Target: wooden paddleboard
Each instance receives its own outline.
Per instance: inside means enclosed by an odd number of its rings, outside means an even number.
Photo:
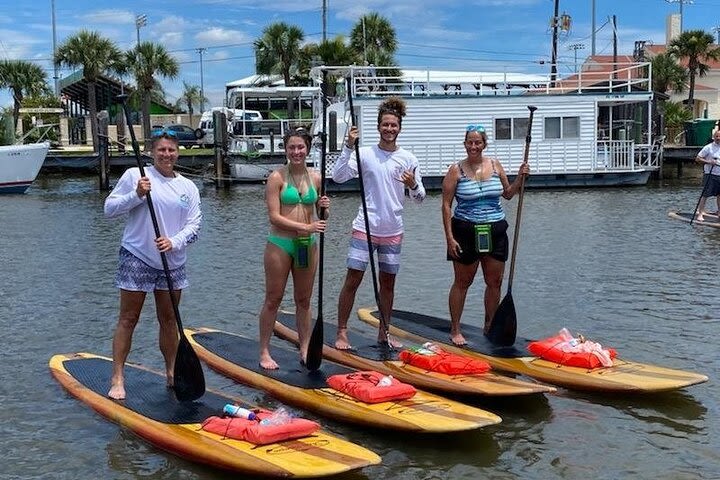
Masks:
[[[359,333],[348,331],[349,339],[353,348],[349,350],[337,350],[334,346],[336,327],[326,323],[323,329],[324,335],[323,358],[360,370],[373,370],[391,375],[401,381],[412,384],[418,388],[434,391],[443,394],[498,396],[522,395],[553,392],[556,388],[533,382],[528,382],[493,373],[448,375],[419,368],[405,363],[398,358],[399,350],[389,349],[386,344],[382,345]],[[276,335],[297,345],[299,342],[297,332],[290,326],[295,324],[295,315],[289,312],[280,312],[274,330]],[[413,345],[405,345],[406,349]]]
[[[401,310],[393,310],[390,331],[394,335],[420,342],[430,341],[441,343],[446,350],[469,354],[485,360],[495,368],[528,376],[552,384],[574,389],[613,392],[630,392],[645,393],[666,391],[678,389],[707,381],[708,377],[700,374],[634,362],[616,358],[612,367],[589,369],[565,366],[529,355],[527,348],[528,339],[519,339],[511,347],[499,347],[492,344],[486,339],[480,326],[463,325],[463,335],[469,343],[464,347],[456,347],[449,342],[450,320]],[[379,323],[376,309],[363,308],[358,311],[358,315],[361,320],[376,327]]]
[[[226,403],[248,404],[242,400],[208,391],[200,399],[190,402],[178,402],[172,391],[166,387],[164,376],[139,366],[127,364],[125,368],[127,400],[117,402],[105,396],[109,387],[112,365],[111,359],[87,353],[54,355],[48,363],[52,374],[67,391],[107,419],[121,425],[157,447],[192,461],[253,476],[268,476],[302,478],[334,475],[344,472],[380,463],[380,457],[367,449],[323,432],[319,432],[308,437],[259,446],[243,441],[223,437],[201,429],[201,423],[208,417],[221,414]]]
[[[716,228],[720,228],[720,220],[715,212],[713,212],[708,214],[704,214],[702,222],[697,219],[697,218],[693,221],[693,225],[697,224],[698,225],[711,227]],[[692,220],[693,212],[670,211],[667,215],[671,218],[683,221],[688,223]]]
[[[329,387],[325,379],[331,375],[351,373],[356,370],[325,361],[319,371],[310,372],[300,364],[298,350],[272,345],[272,355],[281,367],[276,370],[268,370],[258,366],[258,342],[242,336],[214,329],[201,328],[197,329],[186,329],[186,334],[200,358],[217,371],[237,381],[266,391],[279,400],[333,419],[378,428],[433,433],[471,430],[498,423],[502,420],[495,414],[419,390],[411,399],[373,404],[365,403]]]

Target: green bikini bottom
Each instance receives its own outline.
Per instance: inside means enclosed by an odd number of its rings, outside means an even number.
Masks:
[[[315,234],[308,237],[301,237],[289,238],[270,234],[268,237],[268,242],[271,243],[287,253],[295,262],[298,262],[298,253],[301,248],[304,248],[308,241],[310,247],[316,243],[317,239]]]

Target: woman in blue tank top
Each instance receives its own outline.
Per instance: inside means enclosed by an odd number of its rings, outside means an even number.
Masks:
[[[442,203],[443,223],[447,245],[447,259],[453,262],[454,280],[449,293],[449,308],[451,320],[451,342],[462,347],[466,342],[460,330],[460,322],[468,289],[472,284],[479,266],[481,266],[485,283],[484,305],[485,309],[485,322],[484,327],[486,332],[499,304],[504,268],[509,252],[507,231],[508,227],[500,198],[510,199],[519,191],[521,176],[530,174],[527,163],[522,163],[514,183],[510,183],[499,160],[482,155],[489,141],[483,126],[469,125],[466,130],[464,144],[468,157],[450,166],[442,185],[443,198]],[[457,204],[453,213],[451,208],[454,200]]]

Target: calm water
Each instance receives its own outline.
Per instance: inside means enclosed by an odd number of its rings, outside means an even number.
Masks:
[[[720,233],[667,219],[668,208],[693,208],[700,190],[696,181],[636,188],[526,192],[513,292],[522,337],[547,336],[566,326],[617,348],[627,358],[706,373],[712,381],[680,392],[642,397],[587,395],[564,390],[536,398],[473,402],[502,416],[502,424],[470,433],[440,436],[389,434],[321,420],[329,430],[374,450],[383,457],[383,464],[341,477],[349,479],[469,479],[630,478],[691,479],[720,478],[718,358],[715,335],[719,327],[718,260]],[[40,177],[26,195],[0,197],[0,266],[0,327],[7,333],[0,365],[0,423],[4,426],[0,446],[4,458],[1,478],[223,479],[238,478],[167,455],[102,418],[65,393],[49,374],[47,364],[51,354],[84,350],[109,355],[119,298],[112,281],[123,222],[103,219],[103,196],[95,191],[95,178],[48,175]],[[205,220],[200,241],[192,247],[188,267],[192,285],[183,295],[181,310],[186,325],[215,327],[257,336],[257,316],[263,297],[262,253],[267,229],[262,186],[252,185],[217,192],[212,186],[201,190]],[[423,205],[406,208],[406,234],[401,271],[397,281],[396,306],[446,317],[446,298],[452,267],[445,260],[439,194],[432,194]],[[324,318],[334,319],[338,291],[343,279],[348,229],[359,202],[356,194],[333,197],[332,226],[327,236]],[[161,370],[154,311],[150,303],[137,329],[130,360]],[[272,398],[207,371],[208,386],[274,407]],[[479,324],[482,314],[482,290],[478,287],[469,295],[464,321]],[[373,304],[372,286],[367,278],[355,306]],[[509,222],[514,225],[515,202],[509,203]]]

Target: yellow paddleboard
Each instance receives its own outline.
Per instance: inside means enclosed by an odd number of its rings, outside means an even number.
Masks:
[[[258,349],[256,341],[242,336],[208,328],[184,330],[199,357],[215,370],[241,383],[264,390],[279,400],[333,419],[379,428],[427,433],[451,432],[476,429],[501,422],[501,418],[492,413],[419,390],[412,398],[405,400],[368,404],[329,387],[325,379],[331,375],[351,373],[355,370],[325,361],[319,371],[309,372],[299,362],[298,351],[273,345],[271,351],[280,368],[276,370],[267,370],[259,367],[257,355]]]
[[[483,334],[482,329],[471,325],[463,325],[463,335],[469,343],[464,347],[455,347],[449,340],[450,320],[401,310],[393,310],[390,331],[394,335],[420,342],[430,341],[442,343],[445,350],[468,354],[485,360],[497,369],[526,375],[544,382],[573,389],[613,392],[634,392],[643,393],[667,391],[682,388],[707,381],[707,376],[690,372],[634,362],[616,358],[612,367],[589,369],[566,366],[531,356],[527,350],[527,340],[518,340],[512,347],[498,347],[490,343]],[[376,309],[362,308],[358,310],[359,319],[377,328],[379,322]]]
[[[189,460],[249,475],[300,478],[328,476],[380,463],[380,457],[367,449],[331,435],[320,432],[307,437],[260,446],[214,434],[201,429],[201,423],[208,417],[221,414],[226,403],[247,404],[239,399],[208,391],[198,400],[191,402],[178,402],[172,391],[165,386],[165,377],[142,367],[128,364],[125,369],[127,398],[123,401],[115,401],[106,396],[110,381],[112,363],[110,359],[88,353],[54,355],[48,363],[52,374],[67,391],[107,419],[117,423],[159,448]]]

